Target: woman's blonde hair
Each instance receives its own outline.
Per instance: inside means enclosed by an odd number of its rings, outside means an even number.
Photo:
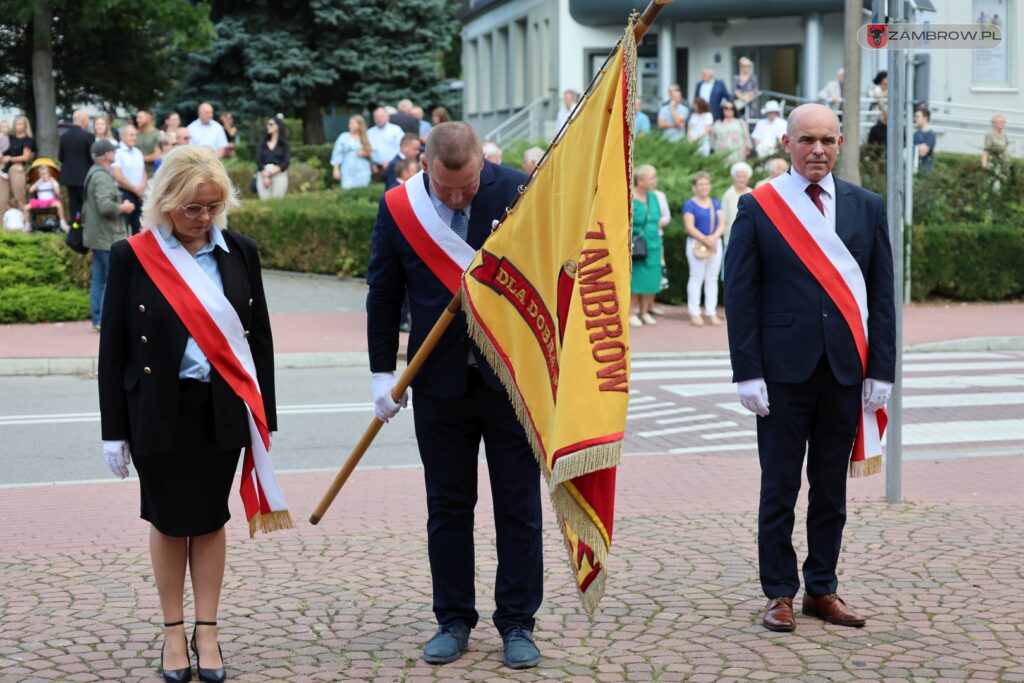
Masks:
[[[352,116],[351,120],[356,122],[358,129],[356,136],[363,148],[368,154],[372,153],[372,147],[369,141],[367,133],[367,124],[363,116],[357,114]]]
[[[227,211],[238,205],[237,192],[231,181],[223,164],[208,147],[195,145],[182,145],[174,148],[164,156],[160,167],[153,177],[148,198],[143,207],[142,222],[145,227],[154,228],[161,225],[172,228],[171,211],[192,202],[199,186],[204,183],[211,183],[217,186],[223,198],[224,208],[213,217],[213,222],[222,227]]]
[[[20,115],[14,118],[14,124],[11,129],[13,132],[19,122],[23,122],[24,126],[24,135],[28,137],[32,137],[33,133],[29,119],[25,115]]]
[[[700,180],[705,179],[712,183],[711,175],[705,171],[698,171],[694,173],[691,179],[691,187],[695,187]]]
[[[657,172],[655,166],[648,164],[641,164],[633,168],[633,183],[634,187],[638,184],[639,180],[644,177],[656,175]]]
[[[753,67],[753,61],[746,57],[741,57],[739,60],[739,66],[748,66]]]

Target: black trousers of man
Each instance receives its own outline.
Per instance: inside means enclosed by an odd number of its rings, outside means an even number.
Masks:
[[[794,597],[800,586],[796,555],[792,540],[795,515],[794,510],[801,484],[804,456],[806,451],[809,488],[807,520],[808,556],[803,565],[804,591],[816,597],[836,592],[838,584],[836,570],[846,518],[846,486],[849,463],[861,409],[861,384],[844,386],[837,383],[824,354],[809,379],[793,384],[767,381],[770,416],[757,419],[758,446],[761,469],[761,489],[758,525],[758,546],[761,584],[766,597]]]
[[[81,226],[81,218],[80,214],[84,201],[84,190],[83,186],[79,186],[65,185],[68,195],[68,209],[69,209],[67,221],[70,225],[77,221]]]
[[[417,439],[424,468],[428,509],[428,551],[432,575],[434,612],[439,624],[461,621],[473,629],[479,618],[475,607],[474,508],[477,501],[478,456],[481,437],[484,442],[493,501],[498,559],[493,620],[500,633],[517,624],[532,630],[543,595],[542,521],[539,468],[506,393],[488,388],[478,370],[470,368],[467,389],[461,398],[441,398],[414,391],[414,416]]]
[[[132,191],[120,187],[122,198],[132,202],[134,208],[132,212],[125,215],[125,219],[126,229],[129,237],[138,234],[141,230],[141,221],[142,199]]]

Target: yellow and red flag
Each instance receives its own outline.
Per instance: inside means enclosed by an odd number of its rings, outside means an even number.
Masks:
[[[628,323],[631,263],[631,184],[636,48],[632,21],[618,46],[522,194],[463,275],[463,300],[470,332],[505,385],[547,481],[583,605],[592,613],[604,592],[607,559],[612,539],[616,466],[620,459],[629,398],[630,347]]]

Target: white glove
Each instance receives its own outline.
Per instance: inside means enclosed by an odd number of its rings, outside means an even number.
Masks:
[[[130,461],[130,450],[127,442],[123,440],[117,441],[109,441],[103,440],[103,452],[105,461],[110,471],[121,479],[127,478],[128,474],[128,465]]]
[[[496,220],[492,220],[491,227],[491,232],[495,231],[499,225],[499,220],[495,219]]]
[[[397,379],[394,372],[381,372],[372,374],[372,379],[374,399],[374,411],[377,418],[386,423],[398,413],[401,408],[407,407],[409,393],[407,389],[397,404],[392,398],[392,390],[397,383]]]
[[[769,415],[769,408],[768,393],[766,383],[763,378],[754,379],[743,381],[738,383],[737,388],[738,396],[743,407],[758,416],[765,417]]]
[[[890,396],[893,384],[882,380],[868,378],[864,381],[862,393],[863,405],[864,412],[871,413],[885,406]]]

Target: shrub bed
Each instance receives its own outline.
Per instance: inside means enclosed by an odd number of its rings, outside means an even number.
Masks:
[[[935,295],[964,300],[1000,300],[1024,295],[1024,231],[1019,224],[981,225],[974,223],[959,223],[944,225],[915,225],[912,230],[911,273],[912,297],[918,300]]]
[[[259,244],[263,267],[304,272],[336,274],[340,276],[365,276],[370,252],[370,239],[383,186],[371,185],[370,187],[344,191],[332,190],[265,201],[247,200],[229,216],[229,224],[232,229],[251,236]]]
[[[64,245],[62,235],[0,233],[0,324],[80,320],[89,317],[89,298],[86,289],[89,278],[87,260],[71,251]]]

